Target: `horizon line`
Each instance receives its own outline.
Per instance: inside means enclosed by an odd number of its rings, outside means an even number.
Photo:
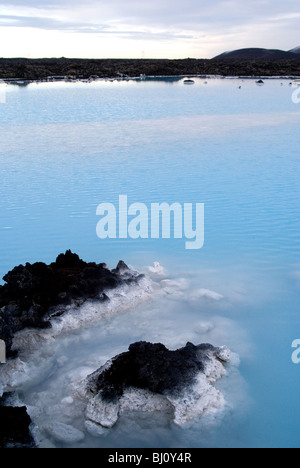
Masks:
[[[174,61],[185,60],[211,60],[224,54],[235,52],[243,50],[258,50],[275,51],[279,51],[289,53],[289,52],[294,53],[293,51],[300,47],[298,46],[288,50],[275,48],[255,47],[244,47],[237,49],[228,50],[214,56],[210,58],[208,57],[199,57],[201,58],[191,57],[174,58],[166,57],[162,58],[154,57],[149,58],[143,57],[122,57],[124,58],[116,57],[96,57],[62,56],[38,56],[34,57],[18,56],[4,56],[0,57],[0,59],[13,59],[36,60],[64,60],[62,59],[71,60],[137,60],[141,61],[154,60],[170,60]]]

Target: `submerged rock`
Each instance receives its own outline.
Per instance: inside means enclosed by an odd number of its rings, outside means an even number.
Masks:
[[[45,425],[43,429],[55,440],[65,443],[73,443],[80,442],[84,440],[85,436],[83,432],[70,425],[68,425],[55,421]]]
[[[27,328],[36,328],[43,329],[51,327],[51,318],[60,316],[71,306],[81,305],[88,300],[108,301],[106,291],[112,290],[124,284],[128,285],[138,282],[143,276],[131,271],[124,262],[120,262],[115,270],[108,269],[106,264],[86,263],[69,250],[64,254],[60,254],[54,263],[47,265],[43,263],[27,264],[16,267],[3,278],[6,284],[0,287],[0,339],[5,340],[7,357],[12,357],[16,354],[12,351],[13,338],[16,333]]]
[[[223,396],[212,384],[226,373],[224,364],[230,360],[231,354],[227,347],[216,348],[209,344],[202,344],[198,346],[189,343],[183,348],[173,351],[168,350],[162,343],[155,344],[144,342],[131,344],[128,352],[119,355],[87,378],[86,393],[87,402],[86,419],[105,427],[112,427],[117,421],[119,416],[122,412],[130,410],[147,411],[168,411],[172,410],[174,422],[180,425],[195,417],[221,410],[225,403]]]

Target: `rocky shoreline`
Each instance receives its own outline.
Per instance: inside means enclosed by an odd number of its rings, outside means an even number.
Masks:
[[[5,285],[0,286],[0,338],[6,342],[8,362],[0,366],[0,448],[31,448],[53,442],[65,445],[76,444],[83,441],[87,434],[98,437],[114,426],[122,414],[136,411],[146,413],[161,412],[178,425],[183,426],[194,418],[221,413],[225,406],[225,399],[221,392],[215,388],[214,383],[225,375],[227,363],[231,360],[231,353],[227,347],[215,347],[209,344],[194,345],[188,342],[185,347],[171,351],[162,343],[137,342],[130,345],[128,351],[114,357],[94,373],[92,369],[66,389],[67,395],[58,406],[58,414],[63,414],[67,405],[74,418],[82,419],[82,424],[76,427],[54,415],[42,420],[34,401],[27,408],[17,394],[23,384],[30,384],[31,370],[35,374],[35,364],[28,370],[32,352],[39,354],[43,341],[57,337],[60,333],[82,327],[88,321],[98,320],[107,310],[115,314],[139,304],[141,300],[151,297],[152,285],[150,278],[132,270],[121,260],[114,270],[107,269],[106,264],[86,263],[69,250],[49,265],[43,263],[27,264],[16,267],[4,277]],[[161,273],[160,264],[148,270],[154,274]],[[161,288],[169,284],[167,280],[161,280]],[[50,366],[45,375],[52,370]],[[34,420],[38,414],[38,422]]]
[[[21,265],[15,268],[4,276],[5,285],[0,287],[0,339],[6,343],[6,357],[15,357],[18,350],[12,349],[13,339],[16,333],[29,328],[44,329],[51,328],[51,319],[61,316],[68,310],[82,306],[84,302],[94,300],[105,302],[109,300],[106,293],[123,285],[137,284],[143,277],[130,270],[124,262],[120,261],[116,269],[110,271],[105,264],[87,263],[80,259],[78,255],[73,253],[69,250],[64,254],[60,254],[54,263],[48,265],[41,263]]]
[[[78,59],[59,58],[49,59],[0,58],[0,80],[46,80],[50,77],[67,77],[76,79],[103,78],[138,77],[146,75],[151,77],[166,76],[205,76],[216,75],[226,77],[230,76],[253,77],[300,77],[300,59],[296,57],[295,59],[269,60],[254,59],[250,60],[234,59],[229,60],[223,59],[194,59],[190,58],[178,60],[156,59]]]
[[[13,347],[15,335],[22,331],[29,331],[35,329],[43,330],[52,328],[51,320],[61,317],[68,311],[77,309],[87,301],[96,301],[102,303],[109,302],[109,298],[106,293],[124,286],[136,285],[144,276],[131,271],[124,262],[120,261],[116,269],[112,270],[108,269],[106,264],[87,263],[80,259],[78,255],[69,250],[64,254],[60,254],[54,263],[47,265],[43,263],[27,264],[16,267],[4,276],[5,285],[0,287],[0,340],[3,340],[6,346],[6,357],[10,360],[17,357],[19,350]],[[0,448],[35,448],[35,442],[30,430],[31,420],[26,407],[15,403],[15,396],[5,392],[0,398]],[[4,371],[5,364],[1,365]]]

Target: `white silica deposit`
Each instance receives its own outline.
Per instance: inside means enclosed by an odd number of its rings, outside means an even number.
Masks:
[[[157,394],[145,389],[130,387],[126,389],[121,397],[116,401],[110,402],[105,400],[98,394],[94,395],[88,387],[88,382],[90,378],[97,379],[99,375],[110,368],[113,364],[112,360],[108,361],[103,367],[74,387],[73,398],[79,398],[86,403],[85,413],[86,421],[94,423],[106,428],[110,428],[114,426],[122,414],[129,411],[139,411],[147,413],[158,411],[171,413],[174,423],[180,426],[183,426],[192,420],[208,414],[212,414],[223,411],[225,404],[225,399],[221,392],[215,388],[213,384],[227,374],[224,365],[231,360],[231,351],[225,346],[212,351],[208,351],[206,356],[207,358],[203,372],[199,372],[195,377],[194,383],[185,387],[183,390],[163,395]]]
[[[214,387],[215,382],[225,376],[227,371],[222,362],[230,362],[230,351],[226,347],[218,348],[218,355],[209,357],[204,372],[197,375],[193,384],[180,394],[172,395],[161,395],[139,388],[127,388],[117,403],[109,404],[87,390],[86,381],[87,377],[106,363],[111,366],[111,358],[126,350],[131,342],[142,340],[164,343],[169,349],[176,349],[191,341],[197,344],[209,342],[215,345],[225,342],[232,346],[228,338],[237,334],[232,321],[214,315],[215,310],[222,310],[222,293],[209,294],[205,291],[191,285],[188,279],[171,275],[157,262],[147,275],[139,277],[137,281],[106,292],[110,300],[88,301],[77,307],[68,307],[63,316],[51,318],[52,329],[43,330],[29,329],[16,334],[13,347],[20,350],[18,358],[8,360],[6,364],[1,366],[0,381],[0,393],[15,391],[27,407],[35,428],[33,432],[39,447],[48,447],[64,445],[88,446],[94,438],[113,437],[109,435],[119,419],[135,412],[149,417],[149,424],[158,414],[166,416],[165,420],[171,421],[181,427],[206,415],[221,415],[227,403],[227,393]],[[197,296],[199,303],[199,313],[191,313],[182,320],[182,310],[189,310],[190,304],[195,304]],[[232,367],[231,360],[228,370]]]

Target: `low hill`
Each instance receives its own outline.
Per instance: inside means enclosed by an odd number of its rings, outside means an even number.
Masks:
[[[282,60],[299,59],[299,56],[296,54],[300,53],[300,47],[297,53],[292,51],[287,52],[285,51],[274,49],[249,48],[248,48],[246,49],[241,49],[223,53],[223,54],[217,56],[212,60]]]
[[[298,47],[297,47],[289,51],[290,52],[294,53],[295,54],[300,54],[300,46]]]

